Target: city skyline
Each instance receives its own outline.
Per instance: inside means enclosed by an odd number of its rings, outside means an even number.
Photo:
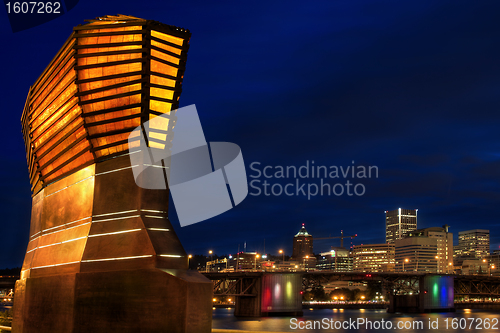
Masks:
[[[324,238],[341,238],[342,229],[338,235],[331,234],[327,236],[325,235],[317,235],[316,237],[306,229],[306,223],[302,223],[298,231],[292,238],[293,232],[290,235],[289,244],[292,249],[286,252],[287,245],[275,247],[275,244],[268,244],[265,251],[265,239],[256,247],[249,246],[245,241],[242,248],[237,251],[226,253],[216,253],[213,246],[205,252],[207,253],[199,253],[189,252],[193,255],[199,255],[224,257],[238,253],[256,253],[262,255],[270,255],[279,257],[285,255],[290,257],[292,261],[296,257],[300,259],[303,256],[293,256],[293,249],[298,239],[302,242],[306,236],[311,238],[310,244],[298,246],[297,251],[301,253],[306,251],[308,256],[311,253],[317,257],[322,252],[328,253],[331,248],[344,249],[353,252],[353,246],[357,246],[362,248],[373,245],[381,246],[390,245],[394,246],[394,243],[383,242],[363,243],[354,244],[354,240],[357,236],[353,238],[349,236],[342,236],[342,238],[350,240],[346,247],[344,239],[344,247],[340,247],[337,240],[334,241],[325,239]],[[433,234],[444,232],[448,235],[452,241],[452,245],[449,250],[454,258],[457,247],[462,243],[459,238],[460,234],[466,234],[478,231],[489,234],[489,230],[479,229],[462,230],[453,232],[449,230],[450,226],[445,224],[441,227],[433,226],[420,227],[405,235],[401,238],[415,237],[419,234],[426,234],[426,237],[435,237]],[[332,242],[327,244],[322,244],[320,249],[315,250],[314,245],[318,242]],[[496,250],[490,247],[488,254],[493,254]],[[443,253],[437,253],[445,258],[450,255]],[[303,246],[307,246],[308,250],[304,251]],[[272,249],[277,248],[278,250],[274,252],[268,248]],[[482,259],[484,255],[477,257]],[[315,238],[323,238],[319,240]],[[484,251],[484,244],[482,248]],[[444,240],[447,242],[450,240]]]

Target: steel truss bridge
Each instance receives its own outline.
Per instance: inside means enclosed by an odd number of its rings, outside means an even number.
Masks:
[[[284,271],[268,272],[259,271],[213,272],[201,273],[214,282],[213,289],[215,295],[238,297],[256,297],[258,289],[256,285],[263,274],[298,274],[302,275],[302,290],[306,291],[318,286],[324,286],[336,281],[346,281],[364,283],[374,282],[381,283],[383,288],[394,295],[419,294],[419,285],[420,279],[427,273],[375,273],[341,272],[328,271],[293,272]],[[442,276],[454,276],[454,290],[455,296],[459,296],[473,298],[500,298],[500,277],[480,275],[447,275],[443,274]]]

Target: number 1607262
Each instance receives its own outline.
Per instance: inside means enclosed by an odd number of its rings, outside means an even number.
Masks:
[[[461,330],[468,329],[499,329],[498,325],[499,321],[498,318],[483,318],[485,319],[479,318],[447,318],[444,320],[446,324],[446,329],[463,329]]]
[[[15,14],[29,14],[27,13],[36,14],[60,14],[61,4],[60,2],[13,2],[15,3],[8,2],[6,5],[8,14],[14,13]]]

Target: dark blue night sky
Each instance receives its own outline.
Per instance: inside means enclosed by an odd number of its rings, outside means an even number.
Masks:
[[[99,1],[81,0],[75,8],[61,17],[31,29],[12,34],[5,9],[0,12],[1,59],[0,110],[2,116],[0,192],[0,268],[21,266],[28,241],[31,197],[20,118],[28,90],[70,34],[74,26],[99,16],[122,13],[191,29],[192,35],[180,106],[196,104],[207,140],[235,142],[241,147],[249,176],[256,174],[250,168],[251,162],[260,162],[262,166],[302,166],[308,161],[327,166],[371,165],[379,168],[378,178],[349,180],[365,184],[366,192],[363,196],[316,196],[309,200],[304,196],[249,196],[233,210],[201,223],[181,228],[172,204],[170,215],[187,253],[206,254],[210,248],[217,254],[235,253],[246,241],[248,250],[264,251],[276,254],[281,247],[291,254],[292,238],[303,222],[315,237],[358,233],[353,244],[385,242],[385,209],[418,208],[418,228],[449,225],[456,238],[458,231],[479,228],[491,230],[491,250],[498,249],[500,244],[499,208],[500,201],[500,1],[264,1],[243,2],[227,1]],[[315,253],[338,245],[338,240],[316,242]],[[286,184],[296,179],[268,179],[270,183]],[[319,179],[298,179],[306,183],[319,183]],[[327,179],[331,185],[346,179]]]

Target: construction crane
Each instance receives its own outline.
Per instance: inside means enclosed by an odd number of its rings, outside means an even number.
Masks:
[[[358,236],[356,234],[349,236],[344,236],[343,231],[342,229],[341,231],[341,236],[320,237],[318,238],[315,237],[312,239],[317,240],[334,239],[340,238],[341,242],[340,243],[340,247],[343,248],[343,239],[345,238],[349,238],[353,239]]]

